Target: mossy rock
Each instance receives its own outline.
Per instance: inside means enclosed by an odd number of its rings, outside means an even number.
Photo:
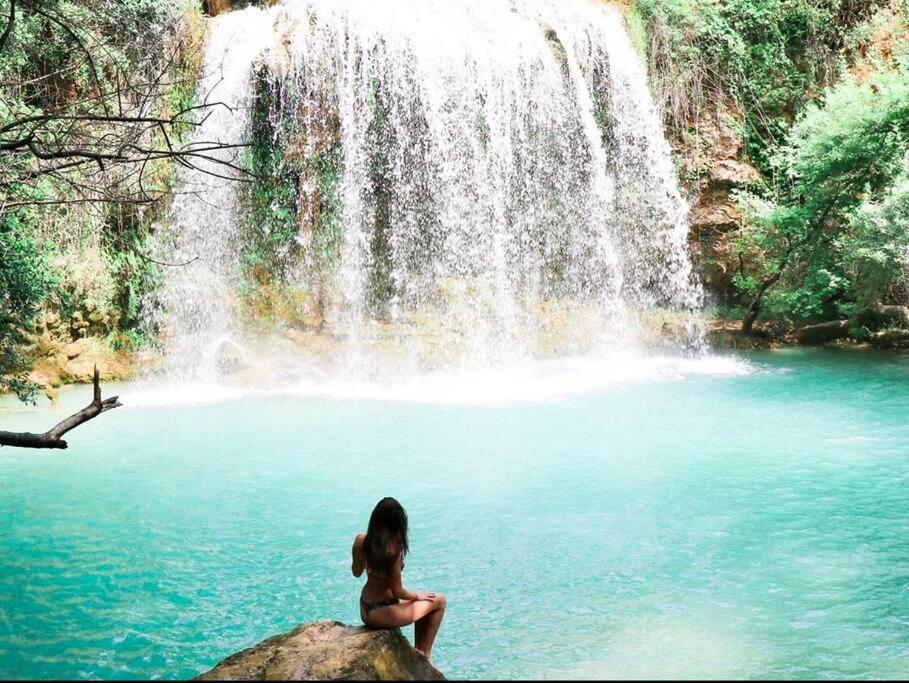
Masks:
[[[444,680],[444,676],[420,653],[411,646],[398,629],[388,630],[374,630],[349,626],[339,622],[322,621],[302,625],[288,633],[272,637],[255,646],[228,657],[211,670],[198,676],[196,680]]]

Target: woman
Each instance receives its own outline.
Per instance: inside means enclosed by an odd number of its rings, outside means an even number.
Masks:
[[[361,620],[369,627],[383,629],[415,625],[415,647],[428,658],[443,617],[447,602],[444,595],[433,593],[414,593],[403,587],[401,574],[404,567],[404,558],[408,552],[407,515],[400,503],[392,497],[385,497],[377,504],[371,515],[367,532],[356,536],[352,550],[352,574],[359,578],[365,570],[368,578],[360,597]]]

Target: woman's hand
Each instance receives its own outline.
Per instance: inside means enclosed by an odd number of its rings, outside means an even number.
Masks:
[[[414,601],[425,601],[434,602],[437,598],[436,593],[423,593],[419,592],[415,594]]]

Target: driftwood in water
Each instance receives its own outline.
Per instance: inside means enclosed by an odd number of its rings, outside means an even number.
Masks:
[[[69,445],[61,438],[69,431],[107,411],[121,406],[117,396],[102,400],[100,386],[100,373],[95,365],[93,379],[93,400],[87,407],[68,417],[46,432],[38,434],[25,432],[12,432],[0,431],[0,446],[9,446],[27,448],[50,448],[65,449]]]

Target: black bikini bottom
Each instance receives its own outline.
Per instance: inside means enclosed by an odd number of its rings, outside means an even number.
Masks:
[[[372,603],[365,601],[361,596],[360,600],[360,604],[366,614],[369,614],[372,610],[393,605],[399,604],[400,600],[396,598]]]

